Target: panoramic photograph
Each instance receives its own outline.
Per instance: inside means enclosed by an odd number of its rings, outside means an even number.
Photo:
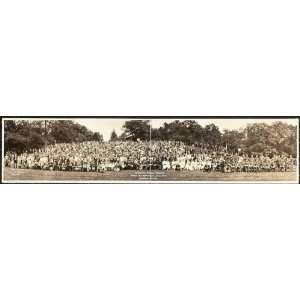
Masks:
[[[286,118],[279,119],[261,118],[232,118],[162,119],[158,118],[152,119],[134,118],[130,119],[120,118],[32,118],[6,118],[2,120],[3,147],[2,152],[2,177],[4,182],[141,182],[153,182],[157,183],[170,182],[285,182],[298,183],[298,118]]]
[[[230,118],[204,119],[158,119],[152,120],[151,141],[151,160],[152,164],[151,181],[198,181],[221,182],[298,182],[298,119],[268,119]]]

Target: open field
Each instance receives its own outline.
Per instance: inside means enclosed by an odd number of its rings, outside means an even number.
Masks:
[[[81,172],[59,171],[35,170],[23,169],[19,169],[5,168],[4,173],[4,180],[27,180],[50,181],[97,181],[118,180],[123,181],[138,180],[140,181],[150,179],[147,171],[142,172],[136,171],[107,172],[103,173],[89,172]]]
[[[294,181],[298,178],[296,172],[276,172],[254,173],[224,173],[218,172],[206,173],[199,171],[151,171],[151,175],[149,171],[142,171],[126,170],[118,172],[107,172],[103,173],[87,172],[73,172],[51,171],[33,170],[4,168],[4,180],[7,181],[13,180],[14,181],[111,181],[139,181],[137,182],[153,180],[154,181],[223,181],[261,181]]]
[[[243,181],[247,182],[258,181],[262,182],[263,181],[293,181],[297,180],[297,172],[272,172],[250,173],[234,173],[212,172],[208,172],[208,173],[200,171],[168,171],[161,175],[155,176],[155,174],[152,175],[152,180],[174,181],[182,181],[186,180],[193,181],[226,181]]]

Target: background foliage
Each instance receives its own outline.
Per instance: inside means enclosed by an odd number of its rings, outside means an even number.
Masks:
[[[125,122],[123,126],[123,133],[118,136],[114,130],[111,134],[110,141],[123,140],[144,140],[149,141],[151,131],[151,140],[172,140],[181,141],[187,144],[200,147],[205,146],[225,146],[228,150],[236,152],[239,151],[251,153],[255,152],[262,153],[287,153],[295,157],[297,153],[297,127],[283,122],[275,122],[271,124],[261,123],[252,123],[238,130],[224,130],[222,133],[219,128],[213,123],[203,127],[194,120],[176,120],[170,123],[165,123],[159,128],[150,128],[150,124],[149,120],[131,120]],[[100,133],[91,131],[84,126],[69,120],[26,121],[22,120],[21,121],[5,120],[4,127],[5,151],[9,150],[21,152],[35,148],[40,148],[47,144],[77,142],[90,141],[103,141],[103,137]]]
[[[283,122],[275,122],[271,124],[261,123],[253,123],[249,124],[244,128],[237,130],[224,130],[222,133],[219,128],[213,123],[203,127],[194,120],[176,120],[170,123],[164,123],[160,128],[151,128],[151,140],[172,140],[181,141],[187,144],[198,146],[224,146],[229,150],[234,152],[241,151],[249,153],[257,152],[260,153],[280,153],[284,152],[294,156],[297,154],[297,127]],[[134,140],[139,139],[143,140],[148,139],[149,121],[132,120],[134,121],[127,121],[124,126],[125,132],[118,138],[123,139],[130,139]]]
[[[90,131],[84,126],[69,120],[55,120],[33,121],[27,121],[23,120],[19,121],[9,120],[4,120],[4,131],[5,151],[15,151],[19,153],[35,148],[40,148],[48,144],[77,142],[90,141],[103,141],[103,136],[99,133]]]

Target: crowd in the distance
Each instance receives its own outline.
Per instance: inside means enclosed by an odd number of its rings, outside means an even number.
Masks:
[[[214,147],[201,145],[200,147],[194,145],[190,146],[181,142],[173,141],[153,141],[149,142],[141,141],[116,141],[114,142],[99,142],[67,143],[49,145],[41,149],[36,149],[20,154],[13,152],[6,152],[5,157],[5,166],[13,168],[49,170],[54,171],[71,171],[94,172],[116,171],[127,170],[187,170],[191,171],[195,170],[211,172],[211,171],[232,172],[248,172],[293,171],[296,167],[296,159],[284,153],[278,154],[271,153],[267,154],[256,153],[248,154],[238,151],[230,151],[225,147]]]

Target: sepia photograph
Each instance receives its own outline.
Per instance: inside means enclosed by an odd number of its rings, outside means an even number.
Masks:
[[[2,159],[2,174],[3,182],[114,182],[140,183],[193,182],[229,182],[275,182],[298,183],[298,118],[196,118],[192,119],[180,118],[111,118],[48,118],[3,118],[2,123],[3,144]]]
[[[186,181],[229,182],[298,182],[298,145],[297,141],[298,119],[268,119],[260,118],[256,119],[244,118],[219,118],[217,119],[158,119],[152,120],[151,143],[152,174],[151,179],[155,181]]]
[[[77,1],[0,0],[0,300],[300,300],[300,128],[300,0],[212,1],[175,1],[167,0],[149,1],[125,0],[101,1],[97,0]]]
[[[3,177],[4,181],[34,181],[52,182],[59,181],[67,182],[74,181],[78,182],[103,181],[144,181],[150,179],[150,124],[150,120],[110,119],[81,119],[3,119],[4,149]]]

